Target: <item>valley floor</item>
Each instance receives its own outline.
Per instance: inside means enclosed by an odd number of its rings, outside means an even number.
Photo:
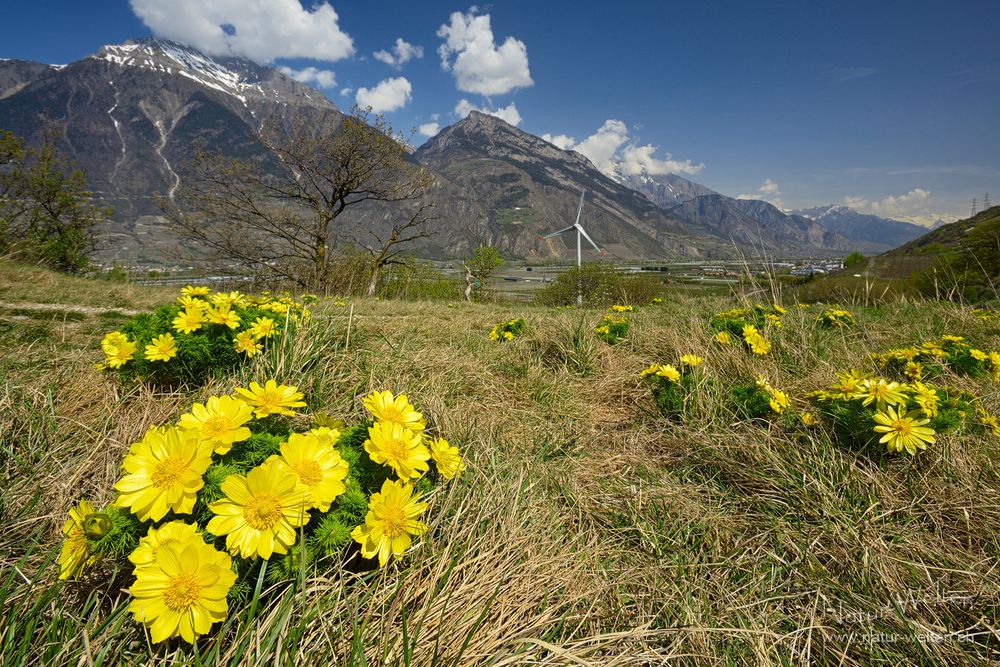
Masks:
[[[984,320],[952,303],[905,303],[853,309],[860,325],[850,330],[817,327],[817,308],[790,309],[765,358],[712,344],[711,314],[740,304],[730,297],[678,295],[635,311],[627,340],[610,347],[592,335],[604,312],[511,305],[354,300],[345,308],[323,300],[294,350],[279,361],[263,360],[207,387],[169,393],[118,386],[96,371],[100,336],[125,322],[127,312],[170,301],[175,293],[95,281],[73,280],[0,262],[0,633],[0,665],[165,664],[536,665],[989,665],[1000,658],[1000,438],[957,429],[914,457],[853,450],[834,442],[827,430],[787,428],[776,420],[742,421],[726,399],[728,386],[764,375],[803,409],[807,392],[829,386],[842,369],[874,370],[870,354],[950,334],[962,335],[983,349],[1000,350],[1000,320]],[[180,644],[152,648],[126,612],[128,573],[101,572],[76,583],[56,582],[60,529],[69,506],[84,496],[99,506],[109,502],[123,453],[152,425],[173,420],[193,402],[267,376],[300,387],[311,407],[354,422],[365,417],[359,400],[374,388],[405,393],[467,457],[462,479],[431,494],[430,529],[400,563],[368,576],[336,564],[313,568],[303,588],[266,587],[258,610],[236,609],[226,633],[201,640],[197,653]],[[674,363],[685,352],[701,355],[710,384],[681,421],[660,416],[639,373],[651,363]],[[976,394],[994,415],[1000,408],[997,382],[956,376],[946,380]],[[526,333],[507,344],[486,338],[494,323],[524,317]],[[54,309],[18,308],[18,304],[51,303]]]

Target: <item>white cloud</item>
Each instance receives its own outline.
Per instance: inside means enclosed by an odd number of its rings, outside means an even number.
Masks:
[[[957,216],[934,210],[935,204],[930,191],[917,187],[904,194],[896,196],[891,195],[879,200],[869,200],[863,197],[845,196],[842,203],[857,210],[874,214],[883,217],[892,218],[912,222],[919,224],[929,225],[941,219],[950,220],[957,219]]]
[[[243,56],[260,63],[269,63],[278,58],[304,57],[327,61],[335,61],[353,55],[353,39],[338,26],[338,16],[330,4],[322,2],[306,10],[298,0],[186,0],[129,0],[133,12],[156,36],[185,43],[211,55]]]
[[[916,188],[904,194],[897,196],[889,196],[880,201],[871,202],[870,207],[877,215],[889,217],[893,216],[910,215],[928,212],[928,206],[930,202],[930,192],[921,188]]]
[[[645,173],[652,175],[663,175],[671,173],[681,173],[696,174],[703,170],[704,164],[695,165],[689,160],[674,160],[669,152],[664,159],[657,159],[653,155],[659,148],[649,144],[641,146],[628,145],[622,152],[622,172],[626,175],[639,175]]]
[[[394,67],[398,68],[410,60],[415,58],[419,59],[423,58],[424,51],[422,46],[410,44],[401,38],[397,38],[394,46],[391,52],[384,50],[377,51],[372,55],[375,59]]]
[[[314,84],[322,88],[334,88],[336,85],[335,72],[328,70],[323,70],[310,66],[300,70],[295,70],[289,67],[283,66],[278,68],[282,73],[297,81],[307,84]]]
[[[563,150],[567,150],[572,149],[576,142],[575,138],[563,134],[557,135],[553,135],[546,133],[541,136],[541,138]]]
[[[652,144],[638,145],[630,139],[628,129],[624,122],[616,119],[608,119],[594,134],[579,142],[572,137],[563,134],[557,135],[543,134],[542,138],[564,150],[575,150],[585,156],[602,172],[612,175],[617,172],[628,176],[641,174],[660,175],[671,173],[683,173],[696,174],[703,170],[704,164],[694,164],[689,160],[675,160],[669,152],[661,159],[654,156],[658,148]]]
[[[355,90],[351,87],[344,87],[340,92],[341,96],[347,97],[351,95],[354,91]]]
[[[529,70],[526,45],[521,41],[509,35],[500,47],[495,43],[489,14],[477,15],[477,8],[473,7],[468,13],[456,12],[451,14],[449,23],[442,25],[436,35],[445,41],[438,48],[443,70],[452,71],[455,77],[457,88],[462,91],[481,94],[485,96],[508,93],[514,89],[534,85]]]
[[[618,163],[616,155],[621,147],[628,141],[628,130],[624,122],[610,118],[594,133],[572,148],[584,155],[601,171],[607,173],[613,173]]]
[[[404,77],[397,77],[380,81],[374,88],[359,88],[356,95],[356,102],[362,108],[370,106],[373,112],[378,113],[394,111],[403,107],[410,101],[412,89],[410,82]]]
[[[771,179],[767,178],[755,194],[741,194],[737,196],[737,199],[766,201],[780,209],[786,210],[783,200],[780,199],[781,191],[779,185]]]
[[[428,137],[432,137],[436,135],[440,130],[440,124],[437,122],[428,122],[420,125],[418,129],[419,133],[423,136]]]
[[[759,189],[759,191],[767,196],[772,197],[777,196],[781,194],[781,190],[776,182],[767,178]]]
[[[523,120],[514,103],[512,102],[506,107],[494,110],[482,107],[478,107],[464,98],[459,101],[454,110],[455,115],[461,118],[465,118],[473,110],[500,118],[512,125],[517,126]]]

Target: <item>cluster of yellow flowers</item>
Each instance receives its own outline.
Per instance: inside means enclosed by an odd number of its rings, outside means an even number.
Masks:
[[[790,407],[790,403],[786,393],[773,387],[764,375],[759,375],[756,382],[757,387],[763,391],[768,395],[770,408],[776,414],[781,414]]]
[[[493,327],[488,335],[489,339],[495,341],[511,341],[522,332],[526,322],[522,318],[517,318],[504,322],[498,323]]]
[[[754,325],[749,324],[743,327],[742,334],[743,340],[754,354],[765,355],[769,353],[771,349],[771,344],[757,329]]]
[[[937,388],[917,381],[908,385],[852,370],[838,375],[838,380],[828,389],[812,392],[808,395],[823,404],[837,404],[851,411],[845,415],[844,411],[827,410],[835,419],[865,422],[865,408],[872,410],[870,426],[872,432],[881,436],[878,442],[886,444],[888,452],[906,452],[912,455],[935,442],[935,430],[927,424],[940,413],[942,397]],[[958,399],[951,399],[952,407],[960,405]]]
[[[985,320],[1000,319],[1000,310],[992,309],[981,309],[977,308],[970,311],[979,318]]]
[[[235,308],[255,307],[261,310],[273,312],[283,318],[308,319],[310,312],[305,306],[296,302],[286,295],[275,297],[265,294],[258,296],[248,296],[235,292],[209,294],[209,288],[188,286],[182,289],[178,302],[183,308],[172,321],[172,328],[180,333],[189,334],[200,329],[208,323],[225,326],[232,330],[238,329],[243,323]],[[278,334],[278,325],[273,318],[261,316],[257,318],[244,329],[235,335],[233,342],[235,350],[251,357],[262,350],[262,340]]]
[[[767,355],[771,350],[771,342],[762,334],[762,329],[779,329],[783,325],[781,316],[787,312],[781,305],[773,304],[769,307],[759,304],[749,308],[737,308],[715,314],[711,320],[711,326],[716,332],[712,340],[721,345],[731,345],[740,341],[756,355]]]
[[[253,382],[230,395],[209,397],[205,403],[196,403],[175,424],[151,428],[140,441],[132,444],[122,463],[122,476],[114,486],[118,494],[110,509],[98,513],[86,499],[70,511],[62,532],[65,537],[60,558],[60,579],[74,578],[104,555],[93,545],[114,529],[115,508],[126,510],[147,529],[127,558],[134,565],[129,612],[149,629],[153,643],[179,637],[190,643],[228,615],[227,597],[238,577],[234,559],[244,562],[288,553],[313,516],[323,517],[337,498],[346,492],[350,468],[338,449],[341,431],[331,426],[317,426],[305,433],[289,433],[282,441],[271,440],[274,426],[265,429],[263,442],[274,442],[260,463],[223,477],[216,496],[201,497],[210,467],[240,443],[254,443],[251,422],[275,415],[291,416],[306,403],[297,388],[268,380],[263,385]],[[399,479],[386,481],[369,497],[367,516],[350,534],[365,558],[377,558],[383,567],[391,555],[399,558],[426,526],[417,519],[427,507],[414,493],[412,482],[429,470],[428,460],[433,459],[441,476],[451,479],[465,468],[458,450],[442,438],[426,435],[426,422],[404,396],[375,391],[362,401],[376,419],[363,446],[373,462],[390,467]],[[213,544],[225,538],[224,551]],[[211,518],[184,520],[195,514]]]
[[[105,355],[105,361],[97,365],[99,369],[122,369],[127,363],[136,359],[145,362],[170,362],[183,352],[178,339],[205,330],[215,337],[221,332],[229,332],[226,344],[247,357],[252,357],[262,351],[264,340],[278,335],[287,320],[298,321],[308,319],[310,313],[307,307],[286,295],[272,296],[267,293],[255,296],[244,295],[236,291],[211,293],[207,286],[185,286],[177,300],[179,305],[165,306],[154,313],[152,317],[145,315],[138,316],[125,328],[133,330],[133,338],[123,331],[111,331],[102,338],[101,347]],[[253,319],[244,321],[249,316]]]
[[[613,345],[626,338],[630,329],[630,322],[622,313],[634,312],[635,308],[630,305],[615,304],[609,308],[609,312],[604,315],[594,330],[597,337],[609,344]]]
[[[676,383],[680,381],[683,373],[671,364],[653,364],[644,369],[640,374],[640,378],[644,379],[653,376],[667,380],[667,381]],[[703,358],[694,354],[685,354],[680,356],[680,365],[685,373],[699,366],[704,362]]]
[[[399,479],[385,481],[379,493],[372,494],[369,511],[364,524],[353,529],[352,538],[360,544],[362,555],[367,558],[378,558],[380,566],[385,566],[391,555],[399,559],[411,543],[411,536],[421,535],[426,529],[426,525],[417,520],[428,506],[414,497],[412,482],[428,471],[428,460],[433,458],[441,475],[448,480],[464,471],[464,463],[458,449],[442,438],[425,434],[426,423],[421,413],[417,412],[404,394],[396,397],[389,391],[375,391],[362,402],[375,419],[363,446],[373,462],[390,467]]]
[[[838,308],[829,308],[817,316],[816,320],[826,326],[837,328],[848,328],[855,325],[855,320],[853,314],[846,310]]]
[[[994,380],[1000,382],[1000,351],[984,351],[974,347],[961,336],[953,335],[946,335],[936,340],[923,342],[919,346],[893,349],[873,356],[875,360],[884,372],[900,372],[910,379],[921,379],[930,371],[939,372],[945,365],[956,372],[976,376],[988,371]]]

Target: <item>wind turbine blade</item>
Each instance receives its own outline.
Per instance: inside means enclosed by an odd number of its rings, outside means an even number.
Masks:
[[[578,228],[576,226],[572,226],[559,231],[557,231],[542,237],[542,239],[547,239],[564,234],[573,231]]]
[[[575,226],[579,226],[584,198],[585,193],[585,189],[581,191],[580,203],[579,201],[578,211],[574,225]]]
[[[575,225],[575,227],[590,244],[599,252],[603,252],[597,245],[589,236],[585,231],[581,225]]]

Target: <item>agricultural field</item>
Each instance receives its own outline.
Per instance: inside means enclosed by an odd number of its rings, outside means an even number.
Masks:
[[[749,301],[727,294],[665,292],[656,301],[602,309],[548,308],[530,304],[323,298],[308,306],[310,315],[262,344],[262,351],[196,384],[151,384],[121,371],[137,361],[142,345],[117,368],[96,369],[122,351],[106,334],[139,331],[130,318],[176,300],[178,290],[74,279],[2,262],[0,270],[0,665],[232,664],[443,665],[990,665],[1000,659],[1000,428],[992,419],[1000,406],[1000,319],[956,304],[908,300],[865,307],[844,304],[802,305],[779,293]],[[323,552],[316,524],[298,525],[298,559],[246,556],[221,614],[192,642],[136,620],[139,564],[95,546],[111,529],[95,521],[82,558],[67,569],[63,534],[81,500],[106,509],[124,489],[122,463],[153,426],[176,423],[202,403],[271,380],[302,393],[293,415],[254,417],[276,441],[324,424],[363,439],[373,414],[372,391],[405,395],[420,416],[407,419],[458,449],[462,465],[449,467],[436,449],[432,473],[416,477],[426,530],[412,529],[412,543],[381,565],[365,534]],[[133,522],[126,507],[108,515]],[[207,538],[222,554],[227,539]]]

